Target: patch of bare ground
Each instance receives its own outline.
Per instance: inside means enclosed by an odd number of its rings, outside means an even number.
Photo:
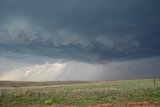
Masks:
[[[127,107],[160,107],[160,101],[154,102],[150,102],[145,101],[141,102],[129,102],[127,103]]]
[[[89,105],[79,105],[81,106],[73,105],[20,105],[15,107],[160,107],[160,101],[154,102],[150,102],[144,101],[142,102],[129,102],[125,104],[118,104],[120,105],[116,104],[108,104],[110,103],[103,104]]]

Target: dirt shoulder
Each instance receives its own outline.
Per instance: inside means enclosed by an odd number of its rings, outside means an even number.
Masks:
[[[144,101],[142,102],[129,102],[125,104],[108,104],[110,103],[103,104],[89,105],[78,105],[80,106],[74,105],[20,105],[15,107],[160,107],[160,101],[154,102],[150,102]]]

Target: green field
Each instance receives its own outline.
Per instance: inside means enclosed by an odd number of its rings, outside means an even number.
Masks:
[[[69,105],[73,105],[104,104],[108,103],[111,104],[126,104],[129,102],[139,102],[143,101],[154,102],[160,102],[160,80],[156,80],[156,86],[154,85],[154,81],[152,80],[121,80],[119,81],[113,81],[91,82],[79,82],[81,81],[73,82],[7,82],[1,81],[0,84],[0,107],[12,107],[18,105]],[[11,86],[17,86],[17,88],[13,87],[8,87]]]

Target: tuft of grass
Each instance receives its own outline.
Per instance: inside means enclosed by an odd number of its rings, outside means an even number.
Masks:
[[[54,103],[55,101],[51,99],[46,99],[45,101],[44,99],[44,104],[50,105]]]

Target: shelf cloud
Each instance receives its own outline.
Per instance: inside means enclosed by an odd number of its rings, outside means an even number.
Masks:
[[[36,74],[43,65],[48,66],[44,63],[49,61],[49,65],[56,64],[58,62],[68,63],[66,64],[73,62],[87,64],[91,65],[100,73],[102,70],[100,65],[104,65],[114,63],[131,61],[151,58],[155,58],[159,59],[160,53],[160,15],[159,13],[160,9],[160,0],[129,0],[131,1],[125,0],[120,1],[118,0],[103,0],[99,1],[95,0],[87,0],[83,1],[79,0],[68,0],[70,1],[62,0],[28,0],[24,1],[20,0],[0,0],[0,57],[2,66],[0,68],[0,79],[5,78],[9,78],[14,75],[18,70],[22,70],[21,74],[19,78],[23,77],[25,73],[38,75],[40,74]],[[29,71],[24,70],[27,66],[34,67],[38,65],[37,72],[31,70]],[[14,66],[20,67],[14,70]],[[81,68],[86,68],[86,73],[88,69],[84,66]],[[46,73],[50,74],[46,68]],[[120,69],[114,69],[113,72]],[[18,61],[15,65],[14,61]],[[5,77],[1,75],[5,73]],[[99,81],[100,74],[98,79],[94,78]],[[147,71],[143,70],[144,74]],[[32,79],[31,77],[27,79],[26,80]],[[9,67],[6,66],[10,63]],[[47,69],[53,69],[51,67]],[[106,79],[110,77],[106,77]]]

